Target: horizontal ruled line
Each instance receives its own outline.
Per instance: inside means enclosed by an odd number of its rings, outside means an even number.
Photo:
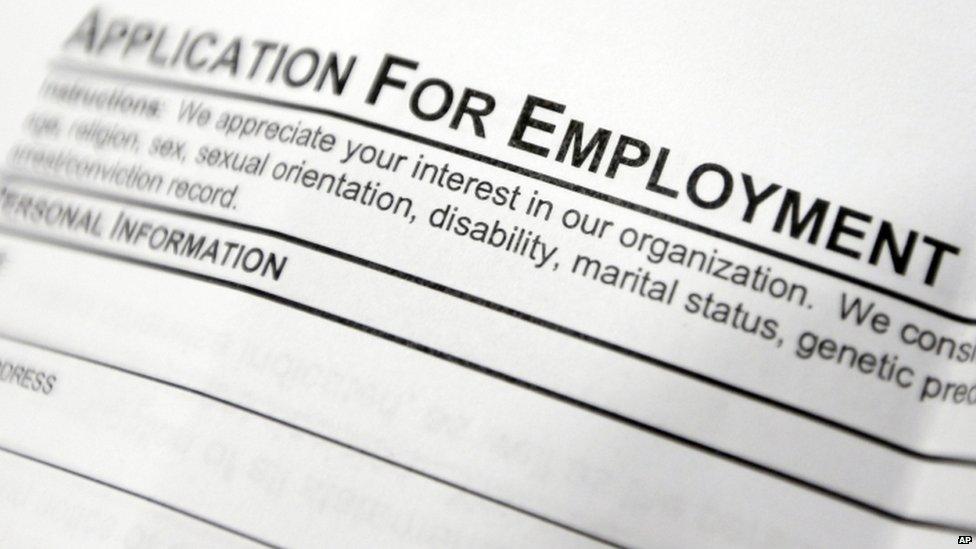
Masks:
[[[281,547],[265,540],[226,525],[180,507],[107,481],[29,454],[24,452],[0,445],[0,451],[20,458],[67,474],[133,497],[181,515],[249,541],[261,546],[275,549]]]
[[[385,456],[329,435],[302,426],[273,415],[218,396],[214,394],[128,368],[116,365],[9,334],[0,333],[0,338],[68,357],[93,365],[131,376],[199,397],[236,410],[353,452],[363,457],[369,458],[436,483],[461,492],[535,520],[610,547],[621,548],[625,546],[604,537],[523,507],[492,496],[488,494]]]

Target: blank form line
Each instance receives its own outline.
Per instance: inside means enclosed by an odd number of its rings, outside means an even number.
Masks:
[[[954,322],[976,326],[976,317],[954,312],[917,298],[828,267],[674,215],[597,191],[587,187],[496,158],[397,128],[331,109],[214,87],[93,66],[64,59],[53,61],[50,65],[53,70],[86,74],[116,80],[243,101],[334,118],[409,140],[551,185],[727,242],[884,295]]]
[[[82,362],[158,384],[205,399],[217,404],[222,405],[356,453],[360,455],[421,477],[515,512],[536,520],[611,547],[621,548],[626,546],[609,539],[546,516],[444,478],[363,448],[337,438],[288,421],[278,417],[193,387],[99,360],[5,333],[0,333],[0,338],[78,360]]]
[[[23,459],[73,476],[128,495],[168,510],[257,544],[264,547],[275,549],[282,547],[265,540],[174,505],[95,477],[8,447],[0,444],[0,451]]]
[[[291,299],[247,285],[163,264],[111,252],[88,246],[0,226],[0,233],[30,241],[63,248],[133,265],[151,270],[155,270],[232,289],[327,320],[414,350],[576,408],[580,409],[710,456],[738,465],[880,517],[909,526],[976,535],[976,525],[966,525],[908,517],[856,497],[686,437],[538,385],[423,344]],[[617,544],[524,510],[522,512],[609,545]],[[249,410],[238,404],[222,401],[243,410]],[[268,416],[271,420],[282,421]]]
[[[950,456],[921,451],[852,425],[794,405],[636,350],[501,304],[359,256],[275,230],[248,224],[224,218],[108,193],[87,189],[34,175],[5,170],[0,175],[9,180],[20,180],[53,190],[132,206],[211,223],[278,239],[310,250],[373,270],[489,309],[514,318],[611,351],[749,400],[765,405],[882,447],[910,458],[932,463],[970,467],[976,467],[976,457]]]

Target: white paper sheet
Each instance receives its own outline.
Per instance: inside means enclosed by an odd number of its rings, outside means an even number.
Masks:
[[[46,2],[8,4],[1,22],[0,148],[0,543],[5,546],[569,547],[941,547],[964,543],[976,530],[976,300],[973,210],[976,14],[968,3],[818,4],[415,2],[136,2],[101,4]]]

